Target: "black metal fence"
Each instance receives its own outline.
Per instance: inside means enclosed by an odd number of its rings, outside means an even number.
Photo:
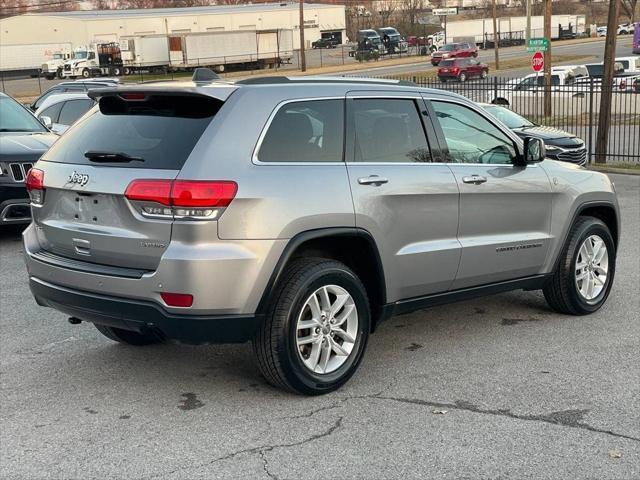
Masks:
[[[534,80],[532,85],[524,86],[518,85],[523,79],[516,79],[492,77],[464,82],[450,81],[444,83],[433,77],[419,77],[415,76],[403,77],[394,76],[393,78],[412,81],[424,87],[442,89],[460,94],[478,103],[497,103],[505,106],[534,123],[567,131],[583,139],[587,148],[589,162],[596,162],[595,147],[598,127],[601,98],[608,89],[612,95],[612,106],[609,121],[609,139],[605,162],[610,163],[624,163],[640,165],[640,76],[617,79],[615,85],[603,87],[598,79],[590,78],[575,79],[570,85],[556,85],[552,87],[552,115],[544,116],[544,87]]]

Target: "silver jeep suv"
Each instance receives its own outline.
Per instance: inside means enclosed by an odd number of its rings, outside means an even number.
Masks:
[[[594,312],[603,305],[612,286],[620,225],[615,188],[606,176],[572,165],[544,159],[544,147],[539,139],[521,139],[480,108],[461,96],[400,82],[350,79],[274,77],[229,83],[219,81],[119,86],[90,93],[100,103],[57,141],[29,173],[28,183],[34,220],[23,235],[31,290],[39,304],[65,312],[72,323],[92,322],[103,335],[120,342],[139,346],[169,340],[186,343],[253,342],[259,370],[272,385],[304,394],[321,394],[338,388],[353,375],[363,357],[369,335],[384,318],[441,303],[516,289],[542,289],[552,309],[577,316]]]

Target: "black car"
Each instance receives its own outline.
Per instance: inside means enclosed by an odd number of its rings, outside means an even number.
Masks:
[[[118,83],[118,79],[101,79],[99,80],[79,80],[62,82],[52,86],[43,93],[29,106],[31,110],[35,112],[42,104],[45,99],[52,95],[62,93],[78,93],[87,92],[92,89],[107,87],[112,87]]]
[[[576,164],[582,166],[586,165],[587,155],[585,144],[583,140],[572,134],[555,128],[538,125],[515,113],[504,106],[489,104],[483,104],[482,107],[494,117],[499,120],[521,137],[534,137],[542,139],[546,148],[546,157],[554,160],[558,160]]]
[[[339,43],[336,39],[330,38],[321,38],[316,41],[312,42],[312,48],[335,48],[337,47]]]
[[[58,137],[50,132],[24,107],[6,94],[0,93],[0,226],[13,223],[28,223],[30,219],[30,203],[25,185],[27,175],[32,166],[39,158],[55,141]]]

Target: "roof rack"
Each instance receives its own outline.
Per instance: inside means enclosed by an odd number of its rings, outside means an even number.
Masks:
[[[308,83],[342,83],[369,84],[392,85],[402,86],[419,87],[416,83],[404,80],[399,80],[375,78],[351,77],[321,76],[291,77],[281,76],[266,76],[264,77],[250,78],[234,82],[241,85],[265,85],[288,84],[297,83],[301,84]]]

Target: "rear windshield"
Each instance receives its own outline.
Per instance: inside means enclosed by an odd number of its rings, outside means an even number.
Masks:
[[[450,67],[454,66],[455,62],[454,60],[444,60],[440,62],[440,66],[443,67]]]
[[[133,96],[131,100],[125,100],[119,96],[106,96],[99,101],[99,108],[92,111],[56,142],[46,155],[48,161],[76,164],[115,166],[129,168],[162,169],[180,170],[191,152],[223,102],[210,97],[190,95],[149,95],[142,100]],[[117,154],[120,161],[108,162],[108,154],[96,159],[96,153]],[[135,161],[122,161],[124,157],[134,157]]]

